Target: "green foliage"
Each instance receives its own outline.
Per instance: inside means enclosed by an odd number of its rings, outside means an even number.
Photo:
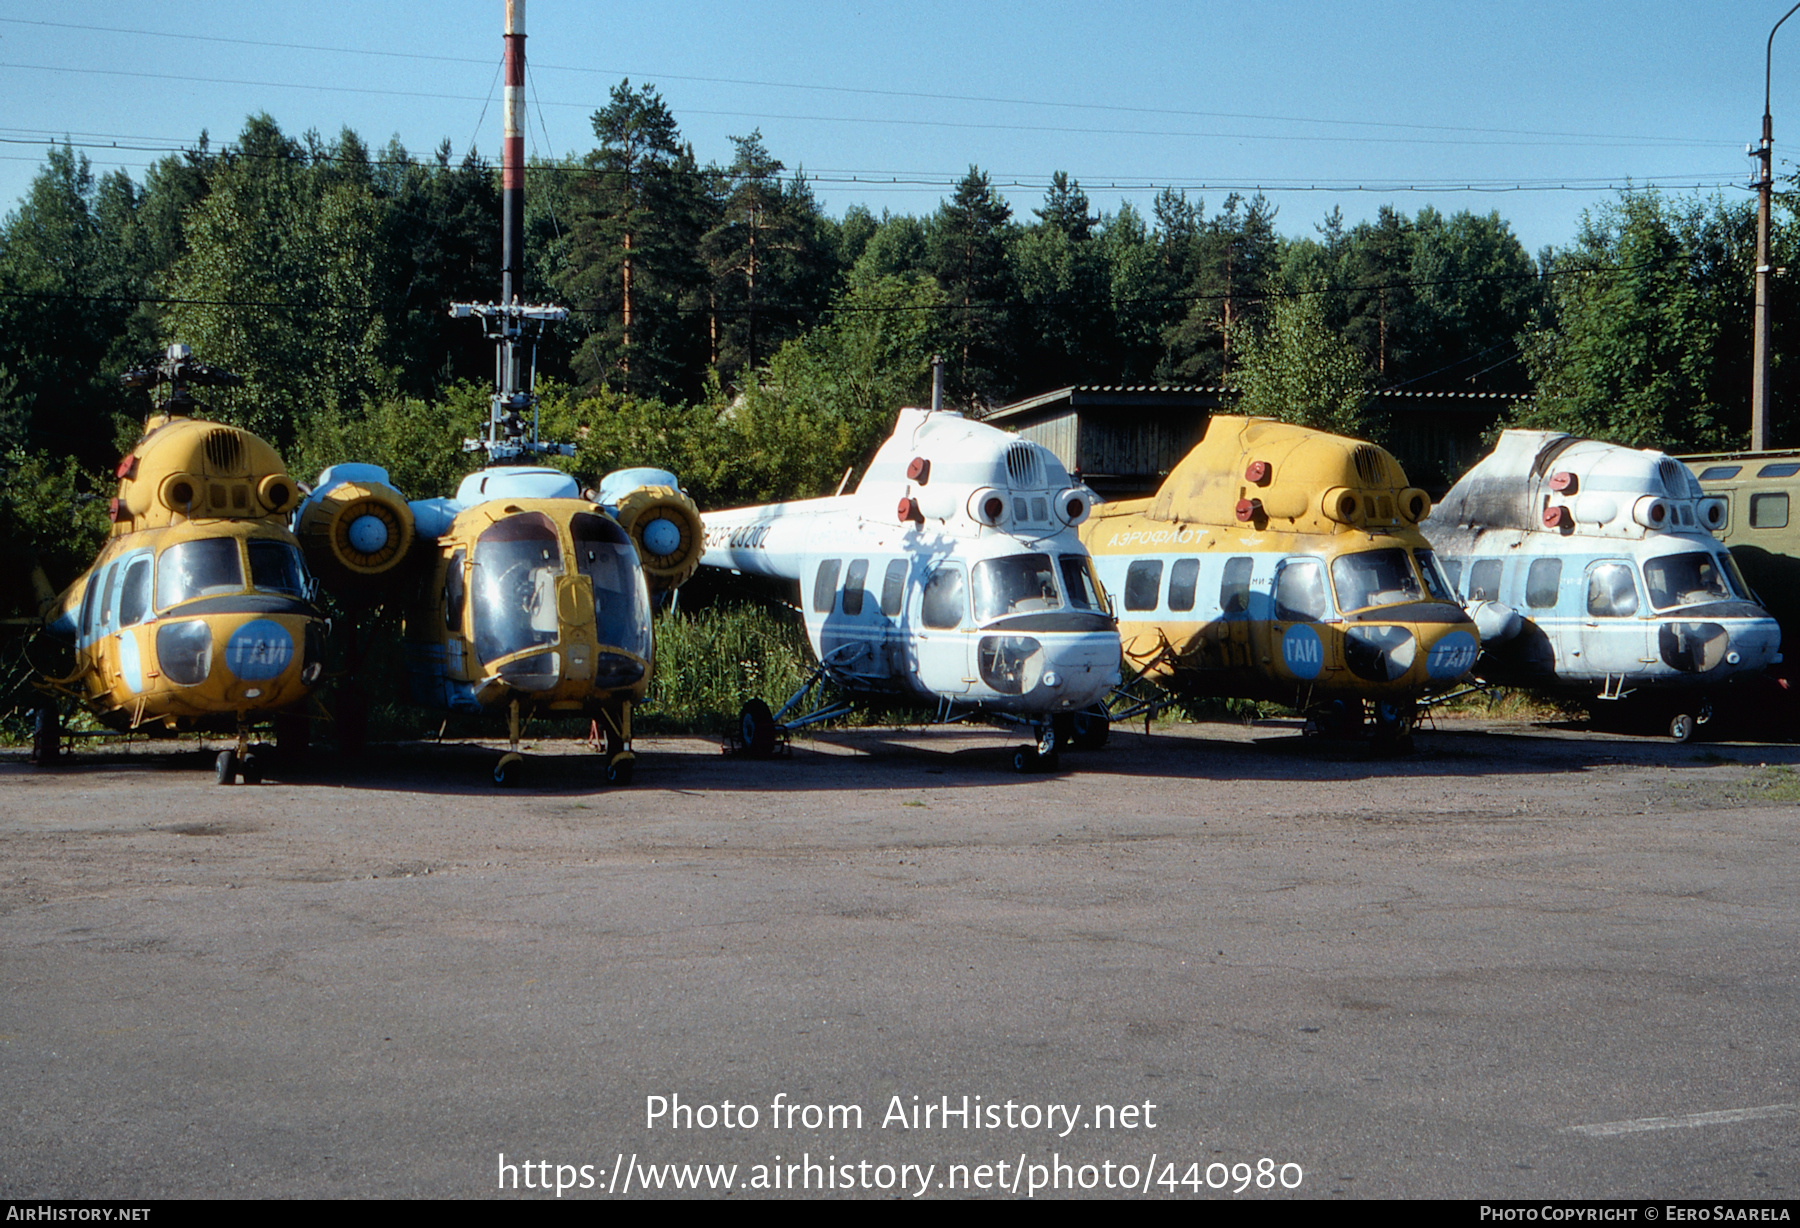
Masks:
[[[659,615],[655,625],[655,674],[646,704],[634,718],[634,727],[644,732],[717,732],[733,725],[744,702],[755,696],[777,711],[810,672],[810,656],[798,615],[749,606],[712,606],[692,613],[676,612]]]
[[[0,455],[0,617],[35,616],[39,611],[31,580],[33,566],[41,566],[53,588],[67,587],[90,564],[106,539],[109,526],[106,503],[111,483],[101,476],[84,471],[74,457],[55,457],[14,448]]]
[[[1318,294],[1277,300],[1265,330],[1239,332],[1240,359],[1230,379],[1241,394],[1237,411],[1299,424],[1355,437],[1365,437],[1369,426],[1364,417],[1370,394],[1370,373],[1360,354],[1327,326]]]
[[[386,327],[373,298],[380,292],[379,208],[367,184],[345,174],[308,174],[301,149],[264,116],[252,119],[239,142],[240,154],[214,175],[209,196],[191,210],[186,223],[188,249],[170,271],[171,302],[164,323],[168,336],[189,344],[202,359],[245,377],[245,388],[216,394],[212,406],[220,418],[255,432],[283,452],[293,443],[302,421],[315,406],[350,413],[393,380],[381,363]],[[348,153],[343,141],[329,166]]]
[[[669,109],[655,89],[646,85],[635,91],[624,80],[612,90],[608,105],[591,117],[599,147],[585,159],[588,172],[568,184],[573,212],[566,265],[555,286],[584,316],[588,333],[576,358],[576,370],[592,390],[603,384],[637,395],[691,395],[697,390],[701,339],[699,315],[707,277],[698,244],[712,219],[706,182]]]
[[[1016,280],[1007,252],[1016,232],[1010,209],[984,173],[972,165],[950,201],[945,202],[932,222],[927,235],[930,269],[942,290],[948,310],[945,327],[952,393],[957,400],[1004,396],[1013,390],[1014,358],[1013,325],[1006,308],[1014,296]]]
[[[927,397],[938,292],[934,282],[886,278],[848,292],[832,322],[782,346],[765,371],[754,373],[743,392],[727,404],[721,395],[689,406],[627,396],[607,389],[586,397],[564,388],[549,388],[540,405],[545,437],[579,441],[574,470],[590,482],[615,469],[647,464],[673,471],[703,508],[781,501],[832,493],[848,467],[863,464],[890,430],[896,409]]]
[[[1727,446],[1713,385],[1715,353],[1721,339],[1722,299],[1731,292],[1706,262],[1708,216],[1699,204],[1680,208],[1655,192],[1627,194],[1619,203],[1585,214],[1577,244],[1557,255],[1551,289],[1555,326],[1531,330],[1524,339],[1526,358],[1535,386],[1534,399],[1515,412],[1514,425],[1560,430],[1630,446],[1696,451]]]
[[[414,499],[452,495],[462,477],[481,464],[481,454],[462,451],[462,440],[481,436],[489,411],[488,390],[466,383],[431,401],[417,398],[384,398],[352,414],[332,405],[318,408],[305,420],[288,458],[292,474],[309,482],[327,466],[349,461],[376,464],[386,469],[395,487]]]

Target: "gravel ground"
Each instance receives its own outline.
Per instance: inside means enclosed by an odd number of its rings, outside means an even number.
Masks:
[[[980,730],[856,730],[798,743],[791,758],[742,762],[699,739],[643,739],[635,785],[609,791],[585,746],[538,744],[523,788],[494,789],[492,743],[404,744],[252,788],[214,786],[206,755],[163,747],[85,750],[53,772],[0,752],[0,1197],[556,1196],[635,1195],[673,1164],[736,1164],[709,1196],[752,1197],[778,1182],[827,1182],[826,1195],[934,1196],[1058,1180],[1037,1196],[1117,1193],[1127,1179],[1152,1196],[1792,1198],[1800,1191],[1799,746],[1639,741],[1532,724],[1450,719],[1397,760],[1304,741],[1285,725],[1137,727],[1047,776],[1014,776],[1006,737]],[[971,1117],[913,1121],[914,1108],[964,1106]],[[813,1129],[797,1106],[841,1106]]]

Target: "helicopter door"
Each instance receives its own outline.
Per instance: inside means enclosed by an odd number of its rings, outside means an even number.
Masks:
[[[921,686],[938,696],[967,694],[974,679],[970,654],[973,638],[965,632],[970,620],[968,588],[964,568],[959,563],[941,563],[932,570],[913,598],[911,625],[916,656],[915,677]]]
[[[1625,559],[1595,561],[1586,568],[1585,603],[1580,635],[1581,656],[1585,666],[1581,673],[1626,676],[1642,672],[1647,661],[1654,662],[1658,657],[1649,642],[1647,622],[1640,616],[1645,607],[1632,564]]]
[[[1326,666],[1325,641],[1315,625],[1332,617],[1332,609],[1323,563],[1319,558],[1285,558],[1277,567],[1274,588],[1274,621],[1268,624],[1270,639],[1262,656],[1275,668],[1278,677],[1284,674],[1302,682],[1311,682],[1320,676]]]
[[[1228,669],[1248,669],[1252,666],[1251,649],[1251,584],[1254,562],[1251,556],[1238,556],[1226,560],[1221,577],[1220,594],[1220,655],[1223,666]]]
[[[820,633],[821,659],[830,659],[834,673],[872,681],[888,678],[890,662],[885,647],[887,619],[883,616],[878,594],[870,592],[870,559],[849,559],[843,571],[842,586],[825,616]]]

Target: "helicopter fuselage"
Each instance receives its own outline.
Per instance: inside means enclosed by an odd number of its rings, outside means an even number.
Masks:
[[[295,708],[305,699],[323,670],[323,626],[299,545],[284,521],[299,493],[270,447],[246,432],[190,418],[157,421],[121,464],[112,535],[91,568],[62,594],[45,616],[49,634],[72,645],[76,669],[60,683],[111,728],[230,729],[261,715]]]
[[[1100,701],[1119,680],[1118,634],[1093,575],[1091,562],[1072,527],[1046,525],[1042,535],[1010,532],[987,526],[920,525],[869,518],[860,496],[838,497],[703,514],[708,533],[704,565],[798,582],[808,641],[833,682],[848,691],[913,703],[977,708],[1029,718],[1079,710]]]
[[[1466,675],[1478,655],[1478,637],[1415,525],[1430,504],[1387,452],[1371,444],[1291,424],[1220,414],[1152,498],[1101,504],[1080,531],[1118,608],[1126,663],[1185,696],[1266,699],[1305,710],[1366,702],[1405,705]]]
[[[1545,432],[1516,430],[1503,433],[1495,451],[1455,485],[1423,527],[1475,617],[1505,631],[1486,636],[1479,674],[1490,681],[1616,699],[1636,690],[1707,688],[1762,670],[1779,659],[1780,631],[1711,529],[1724,522],[1724,500],[1707,497],[1688,469],[1666,455]]]

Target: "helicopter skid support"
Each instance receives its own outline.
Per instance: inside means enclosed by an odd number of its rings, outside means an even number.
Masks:
[[[522,728],[520,701],[515,698],[510,701],[508,707],[508,733],[509,747],[508,752],[502,755],[494,767],[492,775],[495,784],[504,786],[516,783],[522,774],[525,761],[519,750]]]
[[[627,701],[616,721],[612,713],[603,709],[599,718],[591,721],[588,742],[590,750],[608,755],[605,778],[609,784],[626,785],[630,783],[634,772],[635,756],[631,749],[630,726],[630,706]]]

